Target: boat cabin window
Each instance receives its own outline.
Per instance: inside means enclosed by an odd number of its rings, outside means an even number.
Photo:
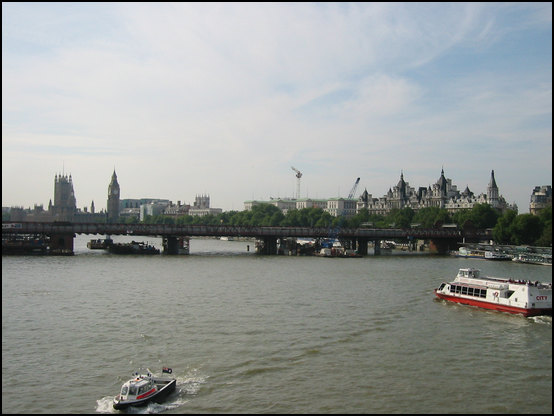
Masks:
[[[486,289],[477,289],[477,287],[474,291],[474,296],[476,296],[484,298],[486,297]]]
[[[486,289],[482,289],[464,286],[458,285],[450,285],[449,289],[451,293],[455,293],[467,295],[484,298],[486,297]]]
[[[128,386],[126,385],[124,385],[121,390],[121,395],[126,396],[128,393]]]
[[[438,290],[440,291],[444,288],[446,284],[445,283],[441,283],[441,284]]]
[[[137,388],[133,385],[129,387],[129,394],[132,395],[137,395]]]

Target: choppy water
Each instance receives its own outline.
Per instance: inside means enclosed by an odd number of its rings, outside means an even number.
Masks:
[[[162,366],[170,366],[178,380],[176,393],[166,402],[133,411],[146,413],[552,413],[552,317],[529,318],[445,303],[434,298],[433,290],[442,280],[452,280],[459,267],[476,266],[486,274],[552,282],[552,267],[434,256],[387,256],[344,259],[255,255],[245,247],[254,243],[211,240],[191,240],[191,256],[116,256],[86,249],[86,241],[96,236],[77,236],[74,257],[2,257],[2,413],[112,413],[111,401],[132,371],[141,366],[159,372]]]

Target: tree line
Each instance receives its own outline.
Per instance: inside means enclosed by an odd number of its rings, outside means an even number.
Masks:
[[[479,229],[492,229],[494,241],[498,244],[529,245],[548,247],[552,245],[552,205],[542,209],[538,215],[520,214],[512,210],[508,210],[502,214],[487,204],[476,204],[472,209],[460,210],[452,214],[445,209],[433,207],[425,208],[415,211],[410,208],[394,209],[387,215],[370,214],[365,208],[352,217],[335,217],[320,208],[306,208],[298,210],[290,210],[285,214],[276,206],[269,204],[259,204],[246,211],[228,211],[217,215],[195,216],[185,215],[177,217],[161,215],[147,216],[143,223],[186,225],[270,226],[288,226],[323,227],[334,229],[338,227],[351,228],[408,228],[412,227],[435,228],[448,224],[455,224],[460,230]],[[126,222],[138,222],[137,218],[129,218]]]

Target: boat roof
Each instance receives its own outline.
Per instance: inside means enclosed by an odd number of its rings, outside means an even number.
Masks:
[[[150,378],[141,377],[137,377],[137,378],[129,380],[127,383],[137,386],[141,386],[142,385],[147,384],[150,382]]]
[[[548,283],[543,283],[536,281],[534,282],[527,280],[518,279],[502,277],[484,276],[480,275],[480,269],[470,268],[460,268],[457,277],[472,278],[486,281],[490,281],[500,283],[505,283],[517,285],[531,285],[535,286],[539,284],[543,285],[548,286]],[[469,273],[466,275],[461,275],[462,270]]]

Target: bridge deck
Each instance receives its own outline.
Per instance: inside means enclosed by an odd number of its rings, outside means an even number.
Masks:
[[[329,228],[305,227],[267,227],[245,226],[176,225],[160,224],[111,224],[89,223],[23,222],[3,222],[2,234],[87,234],[157,236],[164,237],[172,236],[205,237],[215,236],[269,238],[301,237],[310,238],[325,238],[329,236]],[[338,232],[338,238],[391,239],[450,239],[475,238],[486,239],[491,237],[490,232],[482,231],[477,231],[470,233],[459,230],[445,229],[430,229],[418,228],[410,229],[344,228]]]

